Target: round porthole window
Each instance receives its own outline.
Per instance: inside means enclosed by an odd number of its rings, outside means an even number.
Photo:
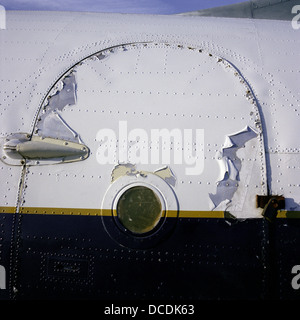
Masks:
[[[136,234],[142,234],[147,233],[153,230],[158,224],[163,214],[162,209],[162,205],[161,200],[154,190],[144,186],[135,186],[125,191],[120,197],[117,203],[116,213],[118,218],[120,222],[124,227],[126,229]]]
[[[168,237],[175,227],[178,215],[178,204],[177,199],[173,190],[162,178],[149,172],[146,176],[133,176],[125,175],[117,179],[111,184],[106,193],[102,203],[102,221],[105,229],[112,239],[123,246],[139,249],[143,249],[153,247]]]

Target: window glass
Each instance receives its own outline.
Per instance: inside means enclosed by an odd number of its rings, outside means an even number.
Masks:
[[[123,226],[130,231],[134,233],[140,234],[148,232],[155,228],[159,221],[162,215],[162,207],[161,202],[159,198],[154,191],[149,188],[142,186],[137,186],[129,189],[124,192],[121,196],[117,204],[117,214],[118,218]]]

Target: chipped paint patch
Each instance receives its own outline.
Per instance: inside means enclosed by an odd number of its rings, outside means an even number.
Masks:
[[[133,164],[127,163],[125,164],[119,164],[114,167],[111,174],[111,182],[113,182],[117,179],[122,176],[129,175],[137,175],[138,173],[137,169],[136,171],[136,166]]]
[[[240,178],[240,173],[242,166],[242,160],[238,157],[237,152],[239,149],[245,147],[245,143],[250,140],[254,138],[258,135],[253,129],[248,126],[245,129],[235,134],[226,137],[225,145],[222,151],[218,152],[217,158],[219,162],[220,166],[220,179],[217,183],[217,189],[215,194],[208,194],[214,206],[213,209],[220,210],[226,210],[228,207],[234,194],[237,190],[239,186]]]
[[[155,171],[153,172],[158,176],[159,176],[166,181],[166,182],[174,187],[176,183],[176,178],[174,174],[170,168],[171,167],[166,166],[162,168]]]
[[[79,143],[81,142],[78,134],[65,122],[60,113],[68,106],[72,106],[75,105],[77,100],[76,95],[77,86],[75,74],[73,71],[64,77],[61,81],[59,81],[48,97],[45,104],[42,109],[38,117],[36,125],[34,131],[34,133],[42,137],[55,138],[74,142]]]
[[[119,164],[114,167],[111,174],[111,182],[113,182],[119,178],[125,176],[138,176],[147,177],[148,174],[154,174],[158,176],[174,187],[176,183],[176,178],[174,174],[171,169],[167,166],[164,167],[156,170],[154,172],[146,171],[139,171],[136,169],[136,165],[130,163],[126,163],[124,164]]]

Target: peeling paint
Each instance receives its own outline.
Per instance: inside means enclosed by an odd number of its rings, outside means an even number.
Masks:
[[[153,172],[147,171],[139,171],[136,169],[136,165],[129,163],[125,163],[123,164],[119,164],[114,167],[111,174],[111,182],[113,182],[119,178],[123,176],[140,176],[147,177],[148,174],[154,174],[158,176],[174,187],[176,183],[176,178],[172,171],[168,166],[158,169]]]
[[[37,120],[36,126],[34,132],[35,133],[42,137],[48,137],[66,140],[74,142],[79,143],[81,142],[77,133],[71,128],[68,125],[63,119],[60,113],[65,107],[75,105],[76,103],[76,91],[77,87],[76,78],[74,73],[70,73],[63,78],[58,84],[54,93],[48,97],[47,103],[43,107]]]
[[[103,53],[98,53],[100,54],[96,54],[95,56],[98,60],[102,60],[106,58],[107,56]]]
[[[76,81],[75,74],[71,73],[64,78],[60,84],[61,88],[61,89],[56,92],[56,94],[52,95],[48,100],[48,102],[47,109],[56,110],[54,109],[61,110],[68,105],[72,105],[76,104]]]
[[[135,175],[139,172],[136,170],[136,166],[133,164],[128,163],[124,164],[119,164],[114,167],[111,174],[111,182],[113,182],[119,178],[119,177],[127,175]]]
[[[0,141],[0,155],[2,161],[10,165],[31,165],[50,164],[83,160],[88,156],[89,149],[82,142],[79,136],[66,122],[62,117],[61,114],[65,107],[75,105],[77,100],[76,95],[77,86],[75,74],[73,70],[62,78],[51,91],[37,117],[35,127],[32,135],[28,133],[15,133],[11,134]]]
[[[164,167],[155,171],[154,170],[154,174],[158,175],[159,176],[166,181],[166,182],[174,187],[176,183],[176,178],[171,169],[167,166]]]
[[[240,132],[226,137],[224,148],[217,155],[220,166],[220,178],[217,183],[217,190],[215,194],[208,194],[214,206],[213,210],[215,209],[222,210],[226,210],[234,194],[238,188],[240,179],[239,174],[242,167],[242,163],[241,159],[237,155],[237,151],[241,148],[245,147],[245,143],[253,138],[257,137],[257,133],[251,128],[248,126]]]
[[[63,119],[57,112],[53,111],[49,113],[48,113],[43,120],[37,125],[39,136],[46,137],[56,138],[58,139],[71,141],[75,142],[79,142],[78,139],[78,135],[75,131],[71,129]]]

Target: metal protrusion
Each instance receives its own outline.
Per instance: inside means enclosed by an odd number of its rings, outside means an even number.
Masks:
[[[279,204],[277,200],[275,198],[271,198],[265,207],[262,213],[263,217],[270,222],[272,222],[276,219],[278,211]]]
[[[267,220],[272,223],[276,218],[278,213],[278,210],[286,208],[285,207],[285,198],[282,196],[274,196],[270,195],[272,196],[257,196],[257,207],[259,207],[263,208],[262,216]]]
[[[23,165],[27,163],[27,159],[29,165],[48,164],[52,164],[60,162],[62,158],[66,162],[80,161],[89,157],[89,148],[82,144],[69,141],[45,137],[33,136],[30,141],[27,134],[15,134],[10,136],[10,139],[0,149],[0,160],[11,165]]]

